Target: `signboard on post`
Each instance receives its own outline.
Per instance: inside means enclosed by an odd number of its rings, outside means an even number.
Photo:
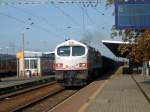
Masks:
[[[129,2],[119,2],[115,3],[115,24],[117,29],[150,29],[150,1],[146,1],[138,2],[140,1],[136,2],[131,1]]]

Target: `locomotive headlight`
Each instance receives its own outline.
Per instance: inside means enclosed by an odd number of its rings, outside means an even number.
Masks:
[[[55,66],[56,68],[60,68],[63,67],[63,63],[56,63]]]
[[[88,68],[88,64],[86,63],[81,63],[80,62],[79,67],[85,68]]]

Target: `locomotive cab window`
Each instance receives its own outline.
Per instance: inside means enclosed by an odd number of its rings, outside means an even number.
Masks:
[[[72,56],[81,56],[85,54],[85,48],[82,46],[73,46],[72,49]]]
[[[70,56],[70,46],[61,46],[63,47],[59,47],[57,51],[57,54],[60,56]]]

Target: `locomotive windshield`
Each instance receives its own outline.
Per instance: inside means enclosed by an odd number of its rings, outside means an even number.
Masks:
[[[83,56],[81,55],[85,54],[85,48],[81,46],[73,46],[72,49],[72,56]]]
[[[70,56],[70,46],[61,46],[63,47],[59,47],[57,51],[57,54],[60,56]]]
[[[72,48],[72,52],[71,56],[81,56],[85,54],[85,48],[82,46],[62,46],[58,48],[57,53],[59,56],[70,56],[70,52]]]

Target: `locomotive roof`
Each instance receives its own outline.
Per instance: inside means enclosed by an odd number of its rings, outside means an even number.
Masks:
[[[68,46],[81,45],[86,47],[87,45],[78,41],[74,40],[68,40],[64,42],[56,46],[56,47],[63,46],[63,45]]]
[[[88,48],[93,49],[95,49],[93,50],[100,52],[93,47],[85,43],[84,43],[74,40],[70,39],[72,40],[68,40],[56,46],[56,48],[60,47],[61,46],[70,46],[72,43],[72,47],[74,45],[81,45]]]

